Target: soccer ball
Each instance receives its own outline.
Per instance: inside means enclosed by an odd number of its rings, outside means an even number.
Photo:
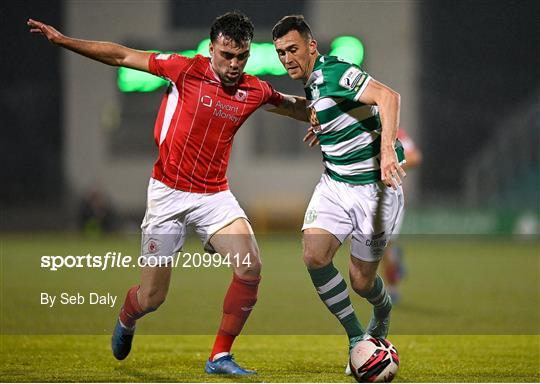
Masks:
[[[361,341],[354,346],[350,353],[350,365],[353,376],[359,382],[391,382],[397,373],[399,365],[399,357],[396,349],[388,340],[384,339],[369,338]]]

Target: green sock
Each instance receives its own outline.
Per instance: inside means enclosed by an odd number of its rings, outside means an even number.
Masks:
[[[392,308],[392,302],[390,296],[385,288],[384,283],[381,277],[377,274],[374,284],[373,288],[366,294],[361,296],[368,300],[368,302],[372,304],[374,308],[373,310],[375,317],[379,318],[383,318],[388,315]]]
[[[312,281],[321,299],[332,313],[333,313],[345,329],[349,339],[363,335],[364,331],[355,313],[351,303],[346,283],[339,271],[334,266],[332,262],[326,266],[316,269],[308,269]]]

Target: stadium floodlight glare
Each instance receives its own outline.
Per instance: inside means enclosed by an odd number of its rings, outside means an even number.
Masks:
[[[358,38],[351,36],[340,36],[333,40],[331,44],[331,50],[329,54],[331,56],[336,56],[346,61],[359,65],[363,62],[364,54],[364,47],[362,43]]]
[[[199,43],[196,52],[196,54],[199,54],[203,56],[209,56],[209,49],[210,39],[208,38],[206,38]]]
[[[246,73],[254,75],[274,75],[279,76],[287,73],[279,60],[274,47],[273,43],[253,43],[251,48],[250,57],[245,68]]]
[[[117,81],[118,88],[123,92],[150,92],[154,91],[162,86],[166,85],[169,82],[150,73],[123,67],[118,68]]]
[[[250,57],[245,69],[246,73],[259,76],[264,75],[268,75],[281,76],[287,74],[279,60],[272,43],[252,43]],[[163,79],[148,73],[123,67],[119,67],[117,74],[117,85],[120,91],[125,92],[151,92],[169,83]],[[340,36],[332,41],[330,55],[337,56],[345,60],[361,66],[364,56],[364,48],[362,43],[358,38],[351,36]],[[178,53],[189,58],[199,54],[204,56],[208,56],[208,48],[210,41],[208,38],[201,41],[198,45],[196,50],[186,50]]]

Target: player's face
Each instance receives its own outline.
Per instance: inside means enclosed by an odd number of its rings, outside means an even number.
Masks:
[[[296,80],[300,79],[306,82],[311,74],[318,52],[317,51],[317,44],[315,40],[303,37],[297,30],[292,30],[285,35],[275,40],[274,43],[278,57],[292,79]]]
[[[215,41],[210,43],[209,49],[211,58],[212,67],[214,71],[225,85],[234,85],[239,81],[242,75],[249,56],[251,42],[249,41],[242,45],[238,45],[232,40],[220,34]]]

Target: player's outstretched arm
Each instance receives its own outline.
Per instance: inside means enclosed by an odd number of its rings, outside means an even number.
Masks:
[[[397,128],[399,123],[400,101],[400,95],[385,85],[373,79],[371,79],[366,88],[360,96],[359,101],[366,104],[379,106],[379,113],[381,120],[382,127],[381,138],[381,179],[386,185],[396,189],[401,183],[401,178],[407,176],[400,165],[397,158],[394,147],[397,134]]]
[[[148,62],[151,53],[132,49],[115,43],[83,40],[69,37],[61,33],[51,26],[36,20],[28,19],[27,24],[30,28],[30,32],[44,35],[50,42],[54,44],[103,63],[114,66],[121,66],[149,72]]]
[[[302,121],[309,122],[309,116],[307,108],[306,100],[304,97],[282,94],[283,98],[282,103],[278,106],[272,106],[266,110],[270,112],[286,116]]]

